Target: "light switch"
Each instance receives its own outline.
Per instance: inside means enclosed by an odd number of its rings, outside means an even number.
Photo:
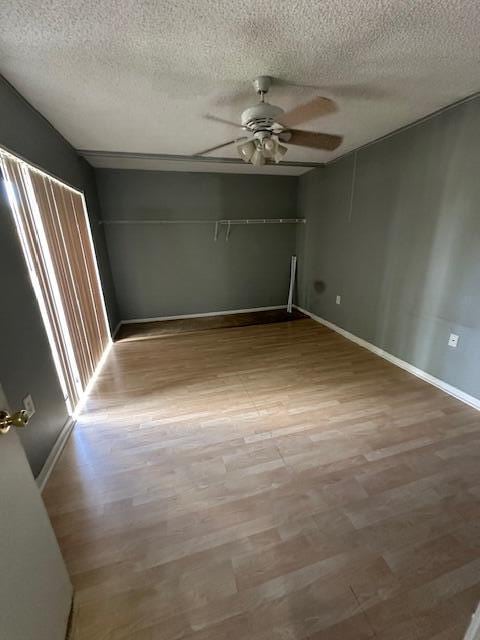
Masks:
[[[453,347],[451,348],[456,348],[458,344],[459,338],[460,337],[456,334],[451,333],[448,342],[448,346]]]
[[[341,304],[341,297],[342,296],[338,295],[336,297],[336,304],[339,305]]]

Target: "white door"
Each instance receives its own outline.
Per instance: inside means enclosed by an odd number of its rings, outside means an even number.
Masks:
[[[13,426],[7,434],[0,434],[0,639],[5,640],[64,640],[71,605],[72,587],[50,522],[18,436]],[[0,383],[0,410],[10,410]]]

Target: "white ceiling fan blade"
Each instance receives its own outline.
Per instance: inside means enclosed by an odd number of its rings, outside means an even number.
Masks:
[[[201,151],[194,154],[194,156],[200,156],[205,155],[211,152],[216,150],[236,143],[246,139],[246,137],[242,137],[240,138],[236,138],[225,143],[223,143]]]
[[[236,137],[235,140],[230,140],[227,142],[222,143],[224,144],[218,144],[214,147],[210,147],[207,149],[202,150],[204,151],[197,151],[199,152],[192,154],[195,156],[203,156],[212,151],[216,151],[218,149],[223,149],[223,147],[227,147],[232,144],[235,144],[237,141]]]
[[[210,114],[206,114],[204,117],[209,120],[220,123],[240,128],[243,128],[241,124],[221,118],[218,117]]]

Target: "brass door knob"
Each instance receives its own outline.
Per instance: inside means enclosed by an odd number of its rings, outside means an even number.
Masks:
[[[0,434],[6,434],[10,430],[11,426],[18,427],[25,427],[29,420],[28,412],[24,410],[20,410],[12,414],[8,414],[6,411],[0,410]]]

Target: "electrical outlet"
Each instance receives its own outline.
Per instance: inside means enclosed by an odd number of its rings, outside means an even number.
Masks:
[[[338,295],[336,297],[336,304],[339,305],[341,304],[341,297],[342,296]]]
[[[448,342],[448,346],[453,347],[451,348],[456,348],[458,344],[459,338],[460,337],[456,334],[451,333]]]
[[[29,416],[30,417],[32,417],[35,413],[36,409],[31,395],[29,393],[23,400],[23,405]]]

